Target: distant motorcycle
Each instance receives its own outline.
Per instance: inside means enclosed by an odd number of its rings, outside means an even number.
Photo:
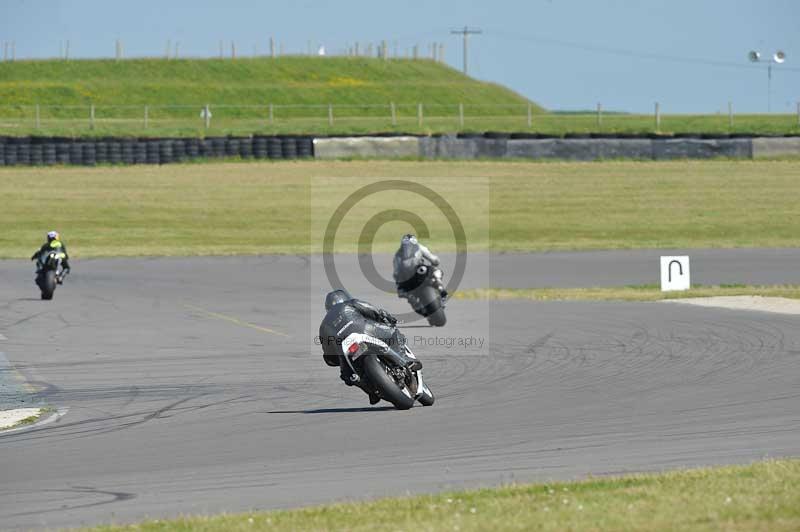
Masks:
[[[37,264],[38,267],[36,279],[36,284],[40,288],[42,300],[52,300],[57,285],[63,283],[66,273],[63,267],[63,261],[66,256],[64,252],[57,250],[50,250],[42,253]]]
[[[402,280],[397,280],[396,284],[402,297],[406,298],[415,312],[426,318],[431,326],[441,327],[446,324],[445,303],[437,286],[438,282],[433,277],[436,268],[422,263],[412,272],[401,272]]]
[[[397,409],[404,410],[411,408],[416,400],[424,406],[432,406],[435,401],[434,395],[424,382],[421,370],[413,370],[395,365],[391,356],[387,356],[387,344],[378,339],[362,333],[352,333],[346,337],[342,344],[344,363],[349,365],[354,374],[359,375],[358,384],[367,394],[371,393],[393,404]],[[402,347],[409,358],[417,358],[404,342]]]

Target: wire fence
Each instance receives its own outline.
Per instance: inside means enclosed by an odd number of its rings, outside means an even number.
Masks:
[[[0,134],[73,134],[90,133],[164,135],[185,132],[275,133],[408,131],[415,132],[501,130],[526,130],[560,134],[571,132],[677,132],[698,131],[732,133],[737,131],[791,133],[800,131],[800,101],[795,114],[750,115],[734,113],[732,105],[728,104],[728,112],[690,115],[663,114],[661,104],[655,103],[652,114],[607,113],[599,103],[593,112],[559,113],[541,112],[531,104],[425,103],[402,103],[388,102],[384,104],[253,104],[97,105],[0,105]]]

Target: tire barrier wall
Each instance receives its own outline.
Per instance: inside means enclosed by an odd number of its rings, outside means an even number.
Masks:
[[[317,138],[313,140],[315,157],[323,159],[333,159],[351,157],[368,157],[383,158],[416,157],[420,156],[420,139],[413,136],[401,136],[399,137],[361,137],[339,138]]]
[[[783,138],[752,138],[752,154],[754,158],[783,156],[800,154],[800,138],[796,137],[787,137]]]
[[[680,134],[670,137],[651,135],[628,135],[574,134],[559,138],[527,133],[478,133],[453,136],[416,137],[412,136],[318,138],[314,140],[316,158],[364,157],[389,158],[414,156],[424,159],[472,159],[495,158],[550,159],[575,160],[622,159],[652,160],[726,158],[750,158],[785,156],[800,156],[800,137],[753,137],[740,135]]]
[[[199,158],[285,159],[310,158],[332,159],[354,157],[377,158],[471,159],[494,158],[553,159],[576,160],[617,159],[661,160],[666,159],[745,158],[800,156],[800,137],[753,137],[741,135],[700,135],[680,134],[670,137],[626,135],[574,134],[560,138],[528,133],[477,133],[454,136],[419,137],[411,135],[314,138],[306,136],[290,136],[218,137],[179,139],[145,139],[111,138],[91,140],[42,137],[0,137],[0,166],[35,165],[158,164],[178,163]]]
[[[314,157],[314,138],[306,136],[252,137],[213,137],[202,139],[192,138],[140,139],[118,138],[88,139],[76,139],[45,137],[0,137],[0,166],[30,165],[34,166],[62,164],[92,166],[99,164],[161,164],[178,163],[200,158],[238,157],[244,159],[293,159]]]
[[[422,158],[468,159],[497,158],[559,159],[568,160],[627,159],[648,159],[653,160],[676,159],[703,159],[719,157],[738,158],[754,158],[754,139],[731,138],[727,139],[698,139],[690,138],[646,139],[638,138],[626,139],[574,138],[552,139],[522,139],[429,137],[420,139],[419,154]],[[780,153],[773,152],[772,155],[800,154],[800,143],[794,152],[784,151]],[[769,143],[770,139],[757,139]]]

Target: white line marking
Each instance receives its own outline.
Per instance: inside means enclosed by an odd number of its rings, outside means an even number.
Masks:
[[[0,437],[19,432],[41,427],[43,426],[59,420],[68,413],[70,407],[62,407],[42,420],[32,424],[12,429],[0,431]]]

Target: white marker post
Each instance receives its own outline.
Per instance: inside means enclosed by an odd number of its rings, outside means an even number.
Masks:
[[[661,291],[676,291],[687,290],[691,288],[690,277],[689,256],[660,256],[661,276]]]

